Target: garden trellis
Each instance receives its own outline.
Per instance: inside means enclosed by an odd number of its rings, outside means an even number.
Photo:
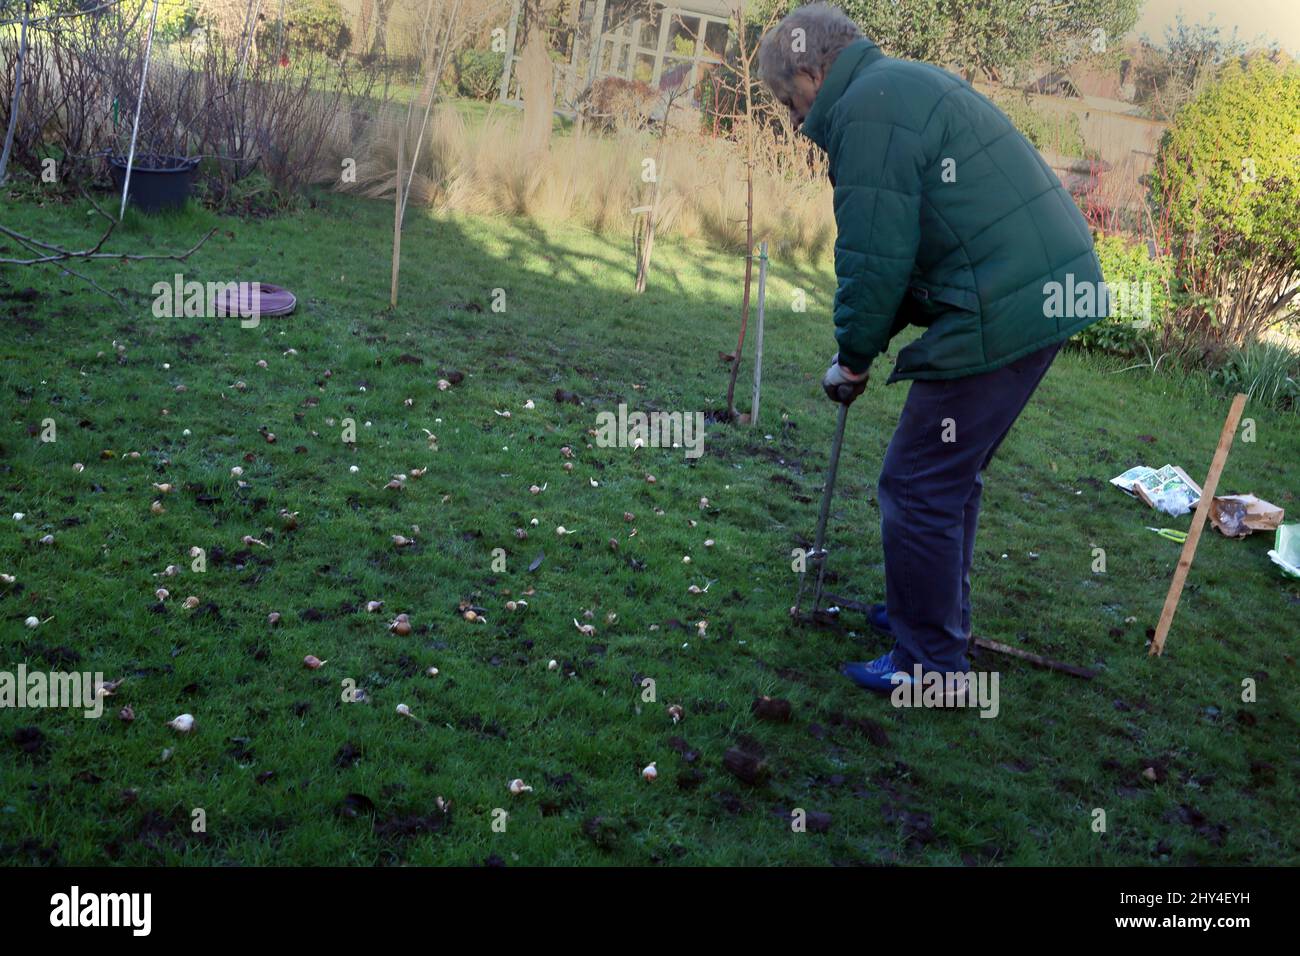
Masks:
[[[643,0],[590,0],[572,4],[570,16],[560,36],[565,61],[555,64],[558,98],[562,109],[572,107],[580,93],[596,81],[606,77],[642,81],[658,91],[664,84],[694,90],[705,72],[724,63],[730,31],[728,0],[681,0],[677,3]],[[520,105],[516,68],[520,55],[516,50],[524,1],[514,0],[506,38],[506,52],[498,92],[499,101]]]

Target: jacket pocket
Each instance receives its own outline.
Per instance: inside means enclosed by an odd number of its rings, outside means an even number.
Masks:
[[[980,310],[978,295],[971,290],[914,281],[909,287],[908,294],[919,303],[922,310],[934,315],[945,312],[954,307],[966,311],[978,314]]]

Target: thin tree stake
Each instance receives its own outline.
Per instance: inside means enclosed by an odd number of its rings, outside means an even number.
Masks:
[[[154,0],[146,43],[146,47],[132,133],[124,176],[124,181],[118,220],[124,218],[138,133],[141,110],[151,56],[152,44],[158,9],[159,0]]]
[[[257,19],[260,15],[261,0],[256,0],[256,9],[253,9],[253,0],[250,0],[250,9],[246,17],[247,36],[240,55],[235,85],[236,89],[243,81],[248,53],[254,40]]]
[[[1201,495],[1173,577],[1149,652],[1150,657],[1162,655],[1166,639],[1202,533],[1216,489],[1247,400],[1247,395],[1238,393],[1235,397],[1227,415],[1211,465],[1203,486]]]
[[[19,108],[21,104],[22,94],[24,61],[27,48],[27,33],[31,12],[31,1],[27,0],[24,9],[15,71],[14,92],[10,110],[10,115],[4,142],[3,151],[0,155],[0,184],[5,183],[7,176],[7,169],[11,154]]]
[[[281,0],[278,23],[279,28],[278,33],[277,55],[276,60],[277,64],[281,64],[284,59],[284,51],[285,23],[284,16],[287,0]]]
[[[758,424],[761,386],[764,333],[765,307],[765,287],[768,261],[766,240],[760,244],[760,264],[758,286],[756,342],[753,392],[749,424],[754,425]]]
[[[399,129],[397,152],[397,162],[395,174],[395,211],[392,260],[390,308],[397,307],[403,202],[403,181],[402,176],[405,159],[405,125]]]

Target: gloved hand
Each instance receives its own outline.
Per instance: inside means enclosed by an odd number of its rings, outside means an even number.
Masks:
[[[857,375],[839,364],[837,353],[833,358],[830,367],[822,381],[823,389],[832,402],[850,405],[866,388],[869,376],[868,371]]]

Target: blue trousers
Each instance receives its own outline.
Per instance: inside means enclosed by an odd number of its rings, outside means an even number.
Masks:
[[[1058,343],[988,373],[949,380],[914,380],[887,451],[878,485],[885,570],[887,615],[896,640],[894,664],[910,673],[917,662],[927,671],[954,672],[968,670],[967,649],[971,631],[970,576],[983,484],[982,473],[1047,371],[1060,348]]]

